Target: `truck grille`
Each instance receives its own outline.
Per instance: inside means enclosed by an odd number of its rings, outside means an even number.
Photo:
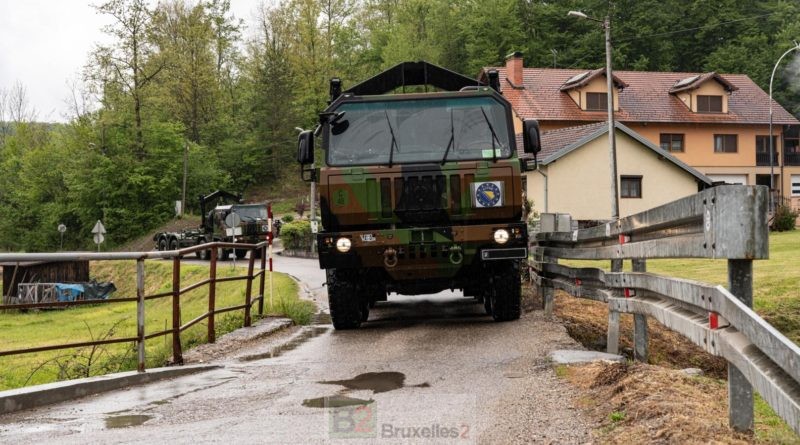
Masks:
[[[446,210],[449,204],[446,175],[407,175],[393,179],[394,199],[394,213],[402,220],[409,223],[428,222],[447,219]],[[381,186],[382,215],[385,215],[387,209],[385,204],[388,190],[383,179]],[[451,182],[459,183],[458,175],[451,175]]]

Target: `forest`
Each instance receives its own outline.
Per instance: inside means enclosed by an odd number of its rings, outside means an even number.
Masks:
[[[80,81],[74,83],[69,94],[70,116],[66,123],[39,122],[28,101],[25,84],[0,85],[0,251],[45,251],[59,248],[58,224],[66,224],[64,250],[92,248],[90,229],[101,218],[108,229],[107,248],[114,247],[175,217],[174,204],[181,196],[186,162],[187,204],[191,207],[197,195],[221,188],[239,192],[258,185],[276,190],[299,181],[294,155],[298,128],[310,128],[328,99],[328,79],[342,77],[345,88],[401,61],[425,60],[474,77],[483,67],[503,65],[506,54],[522,50],[527,66],[589,69],[605,65],[603,30],[597,23],[566,16],[571,9],[596,17],[611,16],[614,68],[623,70],[744,73],[767,91],[772,68],[780,55],[800,39],[800,3],[795,0],[495,0],[286,0],[260,5],[256,19],[246,21],[232,14],[229,0],[165,0],[157,3],[144,0],[110,0],[93,7],[113,23],[103,30],[112,42],[88,53]],[[800,117],[800,59],[790,57],[776,76],[774,97],[787,109]]]

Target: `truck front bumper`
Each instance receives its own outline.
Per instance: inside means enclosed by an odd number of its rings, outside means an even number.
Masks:
[[[392,277],[454,276],[463,266],[473,264],[478,261],[486,261],[527,258],[528,237],[526,224],[516,223],[416,228],[384,229],[318,233],[317,238],[320,266],[324,268],[384,268]],[[508,240],[504,243],[495,242],[497,232],[503,230]]]

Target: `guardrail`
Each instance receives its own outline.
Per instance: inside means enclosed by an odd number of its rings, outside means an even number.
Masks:
[[[132,260],[136,260],[136,297],[111,298],[106,300],[90,300],[0,305],[0,310],[65,307],[89,304],[111,304],[136,302],[137,322],[137,333],[136,337],[112,338],[92,341],[57,344],[30,348],[0,351],[0,357],[4,356],[117,343],[134,342],[137,347],[138,372],[145,372],[145,340],[168,335],[172,335],[172,346],[173,364],[183,364],[181,333],[201,321],[207,319],[207,339],[209,343],[215,343],[215,315],[231,311],[244,310],[244,327],[252,326],[251,307],[257,303],[258,314],[263,315],[266,271],[272,271],[272,259],[269,257],[269,269],[267,269],[267,258],[271,253],[271,240],[255,244],[215,242],[172,251],[92,253],[88,252],[54,253],[0,254],[0,262]],[[172,290],[145,296],[145,274],[144,261],[151,259],[172,259]],[[172,297],[172,328],[145,334],[145,301]],[[209,277],[208,278],[181,288],[181,258],[204,250],[210,250]],[[219,249],[230,250],[247,250],[249,254],[247,275],[217,278],[218,253]],[[208,311],[182,325],[180,296],[203,286],[208,286]],[[220,308],[216,306],[216,283],[247,280],[243,304]],[[253,280],[259,278],[259,294],[253,297]],[[260,257],[260,269],[255,273],[256,256]],[[270,295],[272,295],[272,281],[270,277]]]
[[[569,230],[569,222],[556,223],[555,232],[538,232],[532,245],[531,279],[537,283],[544,300],[546,314],[553,314],[553,289],[561,289],[574,296],[608,303],[607,347],[609,352],[618,353],[620,313],[634,313],[634,358],[647,362],[648,350],[647,316],[651,317],[681,334],[711,354],[725,358],[728,362],[729,425],[738,431],[753,430],[753,387],[796,432],[800,433],[800,348],[759,316],[752,309],[753,283],[752,260],[768,259],[767,188],[762,186],[720,186],[620,220],[586,229]],[[728,259],[728,289],[699,282],[646,273],[646,258],[693,258]],[[611,272],[595,268],[574,268],[558,264],[559,259],[611,260]],[[631,259],[633,272],[622,272],[622,260]]]

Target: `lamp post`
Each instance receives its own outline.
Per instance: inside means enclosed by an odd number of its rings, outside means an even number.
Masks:
[[[612,219],[619,220],[619,202],[617,172],[616,143],[614,123],[613,96],[613,78],[611,56],[612,49],[610,35],[610,16],[607,16],[602,20],[591,17],[579,11],[569,11],[567,15],[597,22],[601,24],[605,32],[606,69],[607,85],[607,103],[608,123],[609,145],[610,149],[609,154],[609,159],[611,174],[611,197]]]
[[[783,58],[791,52],[796,50],[800,50],[800,43],[794,41],[794,46],[783,53],[777,61],[772,71],[770,80],[769,91],[769,96],[770,100],[769,105],[769,148],[770,170],[770,211],[775,212],[773,191],[774,187],[774,164],[773,129],[773,102],[772,97],[774,76],[779,65]]]

